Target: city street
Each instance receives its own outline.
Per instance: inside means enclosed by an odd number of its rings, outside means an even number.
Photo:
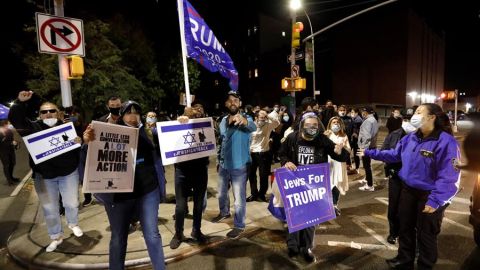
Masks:
[[[383,164],[374,161],[373,165],[376,188],[375,192],[363,192],[358,190],[360,175],[354,175],[350,177],[351,184],[346,196],[340,197],[341,216],[317,227],[314,252],[319,260],[313,264],[307,264],[302,258],[290,259],[286,252],[285,236],[286,232],[282,223],[268,215],[259,222],[255,222],[248,225],[252,230],[241,240],[229,240],[211,243],[208,247],[180,256],[168,259],[167,269],[287,269],[388,269],[384,259],[396,256],[397,246],[386,243],[388,228],[386,216],[387,206],[387,188],[383,173]],[[469,198],[472,191],[474,177],[473,173],[465,172],[462,176],[461,189],[451,206],[447,209],[439,239],[439,260],[435,269],[477,269],[480,265],[480,250],[474,245],[472,228],[468,223],[469,207]],[[0,209],[1,223],[0,232],[1,250],[0,269],[27,269],[17,265],[7,255],[6,244],[8,238],[23,221],[27,213],[37,211],[27,203],[30,196],[35,196],[31,180],[27,180],[23,188],[6,186],[3,174],[0,180],[2,187],[0,194]],[[17,153],[17,166],[14,175],[23,176],[28,173],[27,154],[23,146]],[[212,194],[216,188],[215,163],[211,162],[210,169],[209,190]],[[258,202],[247,203],[247,211],[268,211],[266,203]],[[206,213],[208,217],[216,215],[218,207],[213,203],[216,198],[210,197]],[[172,168],[170,165],[167,169],[167,180],[172,184]],[[160,206],[160,212],[172,209],[173,203]],[[165,250],[168,250],[168,242],[170,238],[162,233]],[[203,221],[204,227],[210,226],[211,222]],[[163,212],[161,217],[173,214]],[[166,189],[172,194],[172,187]]]

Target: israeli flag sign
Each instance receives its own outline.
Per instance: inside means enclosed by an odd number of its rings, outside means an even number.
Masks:
[[[214,155],[216,154],[216,143],[212,118],[201,118],[197,119],[190,119],[188,123],[183,124],[177,121],[157,122],[157,129],[161,155],[163,165],[167,165],[175,163],[199,158]]]
[[[27,136],[23,137],[24,142],[35,164],[38,164],[45,161],[77,148],[81,147],[81,140],[77,135],[72,122],[67,123],[34,133]]]

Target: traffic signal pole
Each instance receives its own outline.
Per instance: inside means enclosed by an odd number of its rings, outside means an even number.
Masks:
[[[68,78],[69,76],[69,66],[68,61],[65,55],[59,54],[58,53],[59,76],[61,91],[62,106],[65,108],[73,106],[72,105],[71,84]],[[63,0],[55,0],[54,5],[55,15],[57,16],[64,17],[64,9]],[[60,39],[58,39],[58,42],[64,42]]]
[[[290,59],[291,67],[291,78],[294,78],[296,74],[294,74],[294,67],[296,63],[295,61],[295,57],[296,51],[295,47],[292,42],[291,49]],[[291,9],[292,24],[292,28],[291,26],[292,32],[292,41],[294,40],[294,33],[293,29],[295,25],[296,21],[296,11],[292,10]],[[291,93],[292,99],[293,97],[295,107],[294,110],[296,108],[295,93],[295,91],[292,91]]]

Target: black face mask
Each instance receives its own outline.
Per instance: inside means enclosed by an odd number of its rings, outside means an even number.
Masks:
[[[109,107],[109,110],[112,115],[119,116],[120,114],[120,108],[113,108]]]

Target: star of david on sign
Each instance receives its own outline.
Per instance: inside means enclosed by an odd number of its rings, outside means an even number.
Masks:
[[[52,137],[50,141],[49,139],[49,141],[52,147],[53,146],[57,147],[57,145],[61,143],[58,137]]]
[[[189,144],[190,148],[192,145],[192,144],[196,142],[195,138],[195,134],[194,134],[189,131],[188,131],[186,135],[183,135],[185,142],[184,140],[184,144]]]

